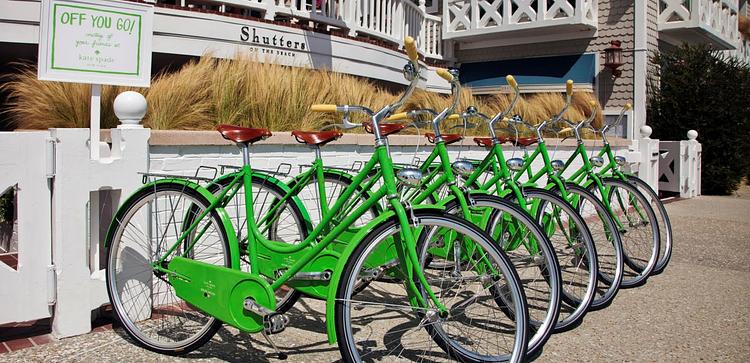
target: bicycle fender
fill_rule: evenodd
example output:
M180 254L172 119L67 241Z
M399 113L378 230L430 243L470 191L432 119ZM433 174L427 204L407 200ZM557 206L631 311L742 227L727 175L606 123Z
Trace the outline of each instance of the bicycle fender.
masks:
M115 221L120 220L125 212L121 206L131 203L136 196L141 192L157 185L166 184L177 184L182 185L187 189L191 189L197 192L211 202L216 200L215 196L205 188L189 180L176 178L169 178L165 179L161 179L151 182L145 184L134 192L123 202L110 223L105 239L105 248L109 248L113 238ZM239 250L236 232L226 211L222 208L216 208L215 210L220 217L223 228L226 230L229 244L231 260L231 266L234 270L239 268Z
M326 302L326 325L329 344L335 344L337 341L334 316L335 314L335 305L336 295L342 274L346 264L350 259L354 251L365 237L369 235L375 228L395 217L395 212L390 209L380 214L366 225L347 242L346 248L342 251L332 275ZM433 210L442 211L444 208L428 205L413 206L413 210Z

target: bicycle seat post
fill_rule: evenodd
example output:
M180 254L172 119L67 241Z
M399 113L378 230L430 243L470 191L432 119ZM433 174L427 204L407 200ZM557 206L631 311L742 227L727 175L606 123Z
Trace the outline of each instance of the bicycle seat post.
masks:
M241 143L236 144L240 149L242 154L243 160L243 166L249 166L250 164L250 160L249 145Z

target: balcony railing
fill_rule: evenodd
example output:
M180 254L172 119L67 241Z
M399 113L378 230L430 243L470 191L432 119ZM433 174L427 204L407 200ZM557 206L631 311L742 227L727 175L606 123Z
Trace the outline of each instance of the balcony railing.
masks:
M401 44L405 36L411 36L416 39L421 54L428 58L442 59L442 30L440 17L427 14L423 5L418 5L409 0L226 0L222 1L206 0L180 0L178 5L188 8L195 8L242 15L262 14L266 19L273 20L279 17L285 17L299 21L312 21L347 30L350 36L366 35ZM146 1L153 3L161 3L166 2L161 0Z
M584 30L594 30L598 27L597 0L557 0L535 1L513 0L444 0L443 5L443 35L445 39L454 39L487 34L538 30L543 31L566 28L577 31Z
M658 21L658 28L660 32L660 38L672 43L699 43L710 44L717 49L735 49L738 37L738 0L660 0L660 11Z
M750 39L743 37L745 36L740 36L737 44L737 48L734 50L728 51L728 54L737 58L741 60L750 65Z

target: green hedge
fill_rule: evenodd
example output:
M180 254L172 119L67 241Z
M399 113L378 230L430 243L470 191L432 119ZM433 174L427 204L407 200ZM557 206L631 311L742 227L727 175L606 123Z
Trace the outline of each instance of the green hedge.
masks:
M653 56L652 62L655 66L651 78L649 93L648 119L654 131L652 137L664 140L685 140L687 131L691 129L698 131L698 141L702 143L702 193L707 194L728 194L737 189L743 177L750 174L750 71L747 64L735 58L726 56L723 52L713 51L704 46L685 46Z

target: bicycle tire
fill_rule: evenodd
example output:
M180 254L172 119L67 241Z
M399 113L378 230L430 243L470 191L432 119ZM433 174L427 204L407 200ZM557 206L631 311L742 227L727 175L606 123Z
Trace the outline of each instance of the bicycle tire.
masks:
M626 269L620 288L632 288L645 284L658 259L660 237L659 234L658 223L650 204L639 190L629 183L615 178L602 178L603 186L608 190L606 203L609 203L614 219L624 227L631 228L620 231L623 247L623 253ZM647 221L631 221L627 211L633 202L639 203L646 214ZM650 227L651 236L630 238L634 234L629 232L640 230L639 226ZM614 187L625 191L628 201L628 206L624 211L620 193L613 193ZM614 194L618 194L618 203L612 208ZM636 256L635 249L644 250L643 256ZM637 264L647 255L648 261L644 264ZM624 224L620 219L620 215L627 219ZM615 210L620 210L623 212L619 214ZM649 246L641 248L640 244ZM588 187L595 188L595 184Z
M570 204L555 193L541 188L523 188L523 195L533 204L538 204L538 209L534 217L548 236L555 250L560 266L563 283L561 299L565 304L561 304L561 311L554 332L562 332L570 330L581 324L593 301L598 280L598 262L595 246L590 232L583 219ZM572 222L573 232L577 233L576 238L585 250L584 256L578 256L576 249L568 245L568 241L563 241L556 243L547 231L551 228L560 229L544 221L546 205L552 205L554 209L565 213L567 221ZM576 282L572 272L566 273L562 265L568 258L567 250L574 249L570 259L575 267L568 271L578 271L585 261L587 267L585 280L580 280L585 286L585 290L579 297L566 290L566 286L571 287ZM515 202L516 195L508 194L505 198ZM566 304L570 309L563 308ZM566 240L567 236L563 233Z
M588 211L585 216L581 213L582 205L579 198L574 206L586 222L593 218L601 222L601 233L594 233L591 222L587 224L595 242L598 260L598 273L599 285L605 286L603 293L597 293L590 307L591 310L600 310L610 305L618 293L624 274L624 255L622 242L614 221L607 211L606 207L597 196L587 189L576 184L566 183L566 191L578 196L594 206L594 211ZM598 232L600 226L598 221L595 226Z
M502 240L512 236L497 235L496 227L499 220L509 216L523 225L528 230L541 253L543 264L536 259L517 251L524 248L524 243L513 251L503 250L513 263L524 287L530 316L529 337L527 355L532 357L541 350L553 332L559 315L562 283L558 260L553 247L541 228L535 220L516 204L494 195L478 194L471 194L469 204L473 207L492 208L485 231L499 242L498 247L503 248L504 244ZM549 285L549 299L545 298L546 294L529 294L538 293L541 288L534 280L529 281L528 276L535 273L532 264L538 264L538 270L545 283ZM460 207L455 200L445 206L446 213L455 215ZM543 318L539 319L540 313L544 314ZM533 268L521 270L526 266Z
M149 285L143 282L142 274L149 271L151 260L147 260L145 268L136 273L125 274L126 282L118 283L117 267L134 265L138 258L144 257L142 253L151 253L151 226L142 236L147 237L149 245L140 244L136 247L147 247L149 252L136 253L132 248L128 247L128 259L135 260L124 263L118 258L121 254L119 248L124 234L123 227L131 225L131 220L140 207L145 206L144 201L151 196L158 198L160 193L174 192L181 196L185 195L206 208L210 205L209 201L195 190L180 183L159 183L150 188L141 189L128 199L128 202L119 209L112 223L111 232L107 237L107 264L106 279L107 291L115 313L115 317L127 334L140 346L152 351L169 355L179 355L186 354L200 347L210 339L222 325L221 321L213 317L207 316L196 310L208 320L200 331L190 338L170 344L165 343L161 344L146 336L145 332L137 327L155 319L169 319L175 309L180 309L183 303L189 308L189 304L175 300L173 304L156 306L153 301L165 301L165 297L153 298L154 289L159 293L165 291L154 287L153 281L158 274L150 273L151 286L142 290L150 290L150 296L145 298L149 305L148 318L143 319L139 316L131 317L130 313L142 314L142 311L125 308L121 294L129 293L140 285ZM224 267L230 267L231 260L227 234L223 227L216 229L221 241L221 247L224 251L223 262ZM221 218L216 210L211 210L209 219L214 226L222 226ZM185 323L181 321L176 336L186 329ZM165 337L165 333L163 321L158 333L160 337ZM141 298L129 297L126 301L141 301ZM168 227L158 244L167 237ZM166 282L168 293L171 286L167 280L157 279ZM149 206L146 212L150 221L151 215ZM189 320L188 315L183 312L185 319ZM130 233L130 238L139 237ZM157 232L156 240L160 240ZM197 242L192 250L196 250ZM157 207L156 215L160 214ZM194 208L192 202L189 208ZM193 253L190 258L196 258ZM157 225L161 224L157 218Z
M513 327L513 345L509 353L496 355L472 354L459 342L451 338L446 331L455 321L441 320L424 325L418 323L414 328L402 329L403 324L394 326L375 317L368 317L370 311L351 307L352 303L359 303L369 292L359 292L356 300L352 300L361 275L361 270L372 252L384 241L400 231L400 222L395 218L389 219L377 227L357 246L345 265L336 292L335 315L334 316L339 349L344 362L359 362L363 360L357 347L362 347L367 351L366 355L381 352L373 349L380 347L379 340L370 339L384 337L383 347L389 352L397 352L398 356L407 355L405 359L416 360L415 351L395 348L393 344L404 344L403 337L408 334L410 340L416 336L412 333L424 329L427 334L423 339L434 342L427 347L435 345L451 358L464 362L506 361L521 362L525 358L526 339L527 309L524 293L511 262L486 233L469 222L442 212L415 210L412 225L451 228L461 235L468 236L492 258L493 264L501 271L507 282L507 287L513 297L513 308L516 318ZM389 303L388 307L419 321L436 316L427 309L416 308ZM369 340L359 345L354 336L354 332L363 334ZM439 350L423 354L430 360L441 356ZM384 341L387 334L399 334L394 341ZM488 344L470 344L477 349L488 349ZM391 286L387 302L392 301L395 294ZM352 319L352 312L363 315L363 319ZM482 324L495 325L495 320L481 320ZM475 335L464 335L462 340L471 340ZM491 280L490 287L496 287L497 281ZM480 320L468 319L472 323L480 324ZM483 331L490 328L482 325L479 329ZM380 315L384 309L378 307L377 310ZM374 331L379 329L385 330L382 334ZM426 235L424 230L420 234L420 238ZM361 328L359 322L367 325ZM411 330L403 335L401 331ZM422 254L422 264L426 255ZM422 242L423 247L430 245Z
M634 184L651 202L652 208L657 215L657 219L659 222L660 247L659 258L650 276L661 274L666 268L671 259L673 246L673 238L671 222L665 207L658 195L651 187L648 183L637 177L632 175L626 175L628 181Z

